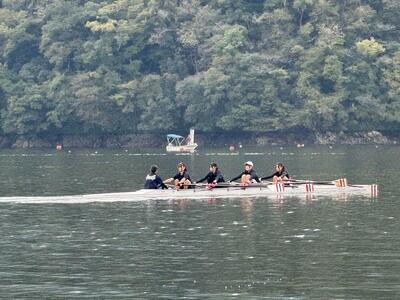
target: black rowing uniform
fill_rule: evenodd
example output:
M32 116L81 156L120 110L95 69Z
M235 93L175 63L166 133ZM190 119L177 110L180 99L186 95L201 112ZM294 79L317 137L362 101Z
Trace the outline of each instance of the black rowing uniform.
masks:
M262 176L261 180L265 180L273 178L275 176L279 177L277 178L282 178L286 176L289 180L289 175L286 171L278 172L278 171L273 174L269 176L263 177Z
M181 181L184 178L189 181L192 182L189 174L186 170L182 173L178 172L173 178L175 180ZM183 189L184 188L183 184L181 187L180 185L180 189ZM187 187L190 188L191 188L191 186Z
M252 182L254 180L259 183L260 183L260 180L254 169L252 169L249 171L246 170L241 173L241 174L234 178L229 181L231 182L241 178L244 175L250 175L250 182Z
M197 181L198 183L202 182L206 180L209 184L213 183L217 182L215 183L225 182L224 178L221 172L218 168L217 168L215 172L216 173L210 172L203 178Z
M161 178L161 177L154 173L151 173L146 176L146 180L144 186L145 189L167 189L167 187L163 182Z
M176 179L180 181L184 178L190 181L191 181L191 179L189 174L186 170L182 173L178 172L173 178L175 181Z

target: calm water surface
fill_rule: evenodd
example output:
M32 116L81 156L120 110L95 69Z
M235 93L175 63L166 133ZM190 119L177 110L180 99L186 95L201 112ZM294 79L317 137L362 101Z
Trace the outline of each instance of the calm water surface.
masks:
M174 175L176 162L183 161L187 163L195 180L207 173L207 164L212 160L217 161L228 178L238 174L244 161L252 159L259 174L268 175L277 161L285 162L291 175L299 179L313 179L330 180L344 176L352 182L381 184L381 192L378 198L340 195L329 197L317 197L199 200L124 202L105 203L43 204L0 203L0 228L2 235L0 242L0 297L5 299L58 298L202 299L400 299L400 218L398 178L400 166L400 147L350 146L333 147L315 146L302 149L271 147L244 148L237 154L230 154L224 149L210 149L194 155L165 155L161 150L145 149L138 151L107 150L65 151L0 151L0 196L36 196L129 191L141 188L146 171L153 162L158 164L164 177Z

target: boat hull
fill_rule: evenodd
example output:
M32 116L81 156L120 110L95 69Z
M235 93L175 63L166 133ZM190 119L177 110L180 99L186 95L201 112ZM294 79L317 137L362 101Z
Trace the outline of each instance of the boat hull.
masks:
M376 185L355 185L343 187L337 187L333 185L318 185L302 184L300 185L287 186L279 185L271 185L267 186L243 188L239 186L237 187L216 188L208 190L207 189L167 190L146 190L144 189L134 192L135 197L146 199L177 199L188 198L192 199L209 198L230 198L253 197L265 197L279 195L285 196L310 195L321 195L354 194L377 196L378 190Z
M365 197L371 196L375 198L378 194L378 185L355 185L344 187L337 187L333 185L315 185L305 184L290 186L285 186L281 185L274 185L255 187L249 187L244 189L239 186L233 187L216 188L208 190L203 188L180 190L168 189L164 190L144 189L133 192L94 194L63 196L29 197L0 197L0 203L10 202L19 203L69 203L67 204L80 203L109 202L128 202L152 200L197 199L224 198L242 198L275 197L327 196L332 197L352 195L361 195Z
M184 152L191 153L195 152L195 148L196 149L198 145L195 142L194 144L184 145L179 146L173 145L167 145L166 147L166 151L169 152Z

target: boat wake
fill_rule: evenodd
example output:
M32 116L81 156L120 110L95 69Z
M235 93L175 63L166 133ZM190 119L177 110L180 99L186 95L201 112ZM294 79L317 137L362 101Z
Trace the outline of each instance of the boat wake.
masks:
M63 196L30 196L4 197L0 197L0 203L15 203L38 204L53 204L51 203L58 204L56 203L65 204L86 203L90 203L125 202L130 202L148 200L148 199L136 195L136 192L127 192L123 193L118 193L96 194L73 195Z

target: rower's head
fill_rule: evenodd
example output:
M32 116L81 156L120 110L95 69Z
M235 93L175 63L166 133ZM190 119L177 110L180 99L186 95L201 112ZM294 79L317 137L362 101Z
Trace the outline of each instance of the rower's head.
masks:
M285 168L283 164L279 162L280 163L277 163L275 167L277 172L281 172L285 171Z
M212 162L209 167L209 168L211 172L215 172L218 167L216 163L214 162Z
M159 169L157 165L152 165L150 169L150 172L153 174L155 174L158 170Z
M250 161L248 161L244 164L245 170L250 171L253 167L253 163Z
M181 163L178 163L177 168L179 172L184 172L186 170L186 166L183 162L179 162Z

